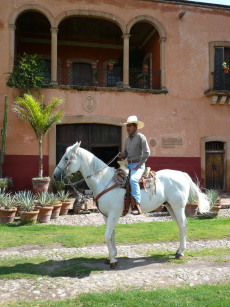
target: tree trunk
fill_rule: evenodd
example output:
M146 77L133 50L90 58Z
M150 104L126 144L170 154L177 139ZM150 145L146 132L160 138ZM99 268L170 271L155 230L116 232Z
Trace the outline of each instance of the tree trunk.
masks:
M44 137L40 136L39 141L39 177L42 178L43 176L43 138Z

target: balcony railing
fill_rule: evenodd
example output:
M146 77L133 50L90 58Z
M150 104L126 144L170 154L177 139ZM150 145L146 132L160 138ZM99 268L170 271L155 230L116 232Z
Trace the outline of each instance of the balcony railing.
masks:
M72 67L58 67L58 85L66 85L83 87L106 87L123 88L123 68L114 66L111 70L109 67L103 68L98 67L93 69L91 66L78 68ZM143 72L142 69L130 68L129 73L130 87L137 89L153 89L160 90L161 86L160 82L161 74L160 70L149 71L147 72Z
M221 90L230 91L230 70L227 70L229 71L225 73L223 69L219 70L216 70L212 73L213 77L213 84L214 90Z

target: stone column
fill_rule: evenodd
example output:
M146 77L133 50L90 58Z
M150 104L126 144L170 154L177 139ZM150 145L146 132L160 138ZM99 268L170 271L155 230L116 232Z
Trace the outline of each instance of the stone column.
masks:
M123 86L124 88L128 88L130 87L129 84L129 41L130 35L128 34L124 34L123 37Z
M166 81L165 64L165 47L166 39L165 37L161 37L160 40L160 58L161 74L161 88L162 90L166 90Z
M10 59L9 57L10 65L10 71L12 71L13 70L15 54L15 32L16 28L15 24L9 24L10 32Z
M58 84L57 77L57 38L58 28L51 28L51 84L54 85Z

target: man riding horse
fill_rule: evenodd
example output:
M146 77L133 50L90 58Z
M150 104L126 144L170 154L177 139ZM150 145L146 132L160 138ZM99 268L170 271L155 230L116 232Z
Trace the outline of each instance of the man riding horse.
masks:
M136 130L144 127L144 123L138 120L135 115L129 117L124 125L126 125L128 136L125 141L124 152L120 152L118 156L121 159L126 159L127 157L128 162L128 166L130 173L131 196L132 210L132 214L136 215L141 214L140 201L140 190L139 181L141 177L145 170L145 164L150 154L150 150L145 136Z

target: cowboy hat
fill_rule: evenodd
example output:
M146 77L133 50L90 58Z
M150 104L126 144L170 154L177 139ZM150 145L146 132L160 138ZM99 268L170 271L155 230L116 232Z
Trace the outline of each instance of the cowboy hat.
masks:
M129 117L128 116L127 122L122 125L133 124L131 123L136 124L137 124L137 128L140 129L144 127L144 123L143 122L138 120L137 117L138 116L133 115Z

